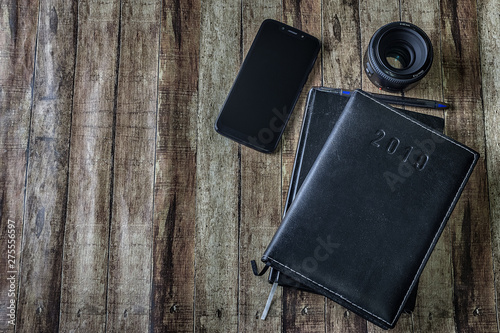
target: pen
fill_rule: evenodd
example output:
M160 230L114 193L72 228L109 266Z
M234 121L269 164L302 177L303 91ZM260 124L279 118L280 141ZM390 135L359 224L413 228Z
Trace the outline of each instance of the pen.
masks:
M369 93L375 98L380 101L392 104L402 105L436 109L446 109L450 106L447 104L442 102L431 100L422 99L397 96L381 94L373 93ZM339 94L339 95L350 96L351 92L349 90L330 88L322 87L323 90L328 91Z

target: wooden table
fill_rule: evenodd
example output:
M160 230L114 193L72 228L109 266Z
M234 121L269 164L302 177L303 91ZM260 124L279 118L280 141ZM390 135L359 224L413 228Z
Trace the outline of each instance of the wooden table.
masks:
M290 176L307 92L312 85L376 90L362 72L361 59L370 37L381 25L398 20L414 22L430 35L435 56L431 72L408 96L442 100L454 106L445 112L426 111L445 118L447 134L477 150L482 156L421 278L415 312L403 315L393 332L496 332L498 311L495 277L500 273L500 178L499 174L500 72L496 57L500 49L500 4L494 0L447 0L339 1L333 0L275 1L125 0L121 1L1 0L0 7L0 236L2 246L0 264L0 332L22 332L378 332L383 331L323 297L279 288L267 320L259 320L270 288L265 278L253 277L249 261L259 258L279 225ZM275 18L321 38L323 48L277 151L269 156L244 148L214 132L214 121L259 25L266 18Z

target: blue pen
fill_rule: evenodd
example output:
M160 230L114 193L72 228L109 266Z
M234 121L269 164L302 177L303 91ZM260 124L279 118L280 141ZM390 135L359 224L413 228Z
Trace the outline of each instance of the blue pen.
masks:
M378 100L389 104L393 104L418 107L436 109L445 109L449 108L449 105L445 103L432 100L428 100L416 98L412 98L399 96L380 94L374 93L369 93L372 95ZM346 96L350 96L351 91L342 89L322 87L319 89L331 92Z

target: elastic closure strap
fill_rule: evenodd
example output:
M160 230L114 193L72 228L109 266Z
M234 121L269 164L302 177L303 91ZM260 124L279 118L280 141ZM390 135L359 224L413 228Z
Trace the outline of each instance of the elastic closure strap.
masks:
M267 271L270 266L267 263L266 265L259 273L257 266L257 265L255 260L251 260L251 264L253 272L255 276L261 276Z

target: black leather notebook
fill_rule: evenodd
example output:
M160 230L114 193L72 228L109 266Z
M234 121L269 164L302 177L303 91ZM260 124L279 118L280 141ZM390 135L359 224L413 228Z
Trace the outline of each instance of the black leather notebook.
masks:
M316 159L330 133L349 100L349 96L344 94L339 94L339 89L335 89L324 87L315 87L310 89L307 100L305 109L303 122L299 140L287 198L284 211L286 213L296 194ZM404 113L441 132L444 130L444 119L438 117L410 111L397 109ZM276 275L277 271L271 268L269 274L269 282L273 283L277 280L279 286L292 287L312 292L314 291L283 274ZM413 311L415 304L417 288L414 288L411 297L407 302L404 309L407 313Z
M302 184L273 239L262 257L263 261L301 284L331 299L383 328L392 328L399 317L478 159L476 152L401 112L381 103L362 91L356 91L350 99Z
M320 152L337 121L349 100L349 96L338 93L339 89L334 89L326 87L312 87L308 94L296 155L286 202L284 212L286 213L296 194ZM395 108L399 111L442 133L445 125L443 118L416 112Z

